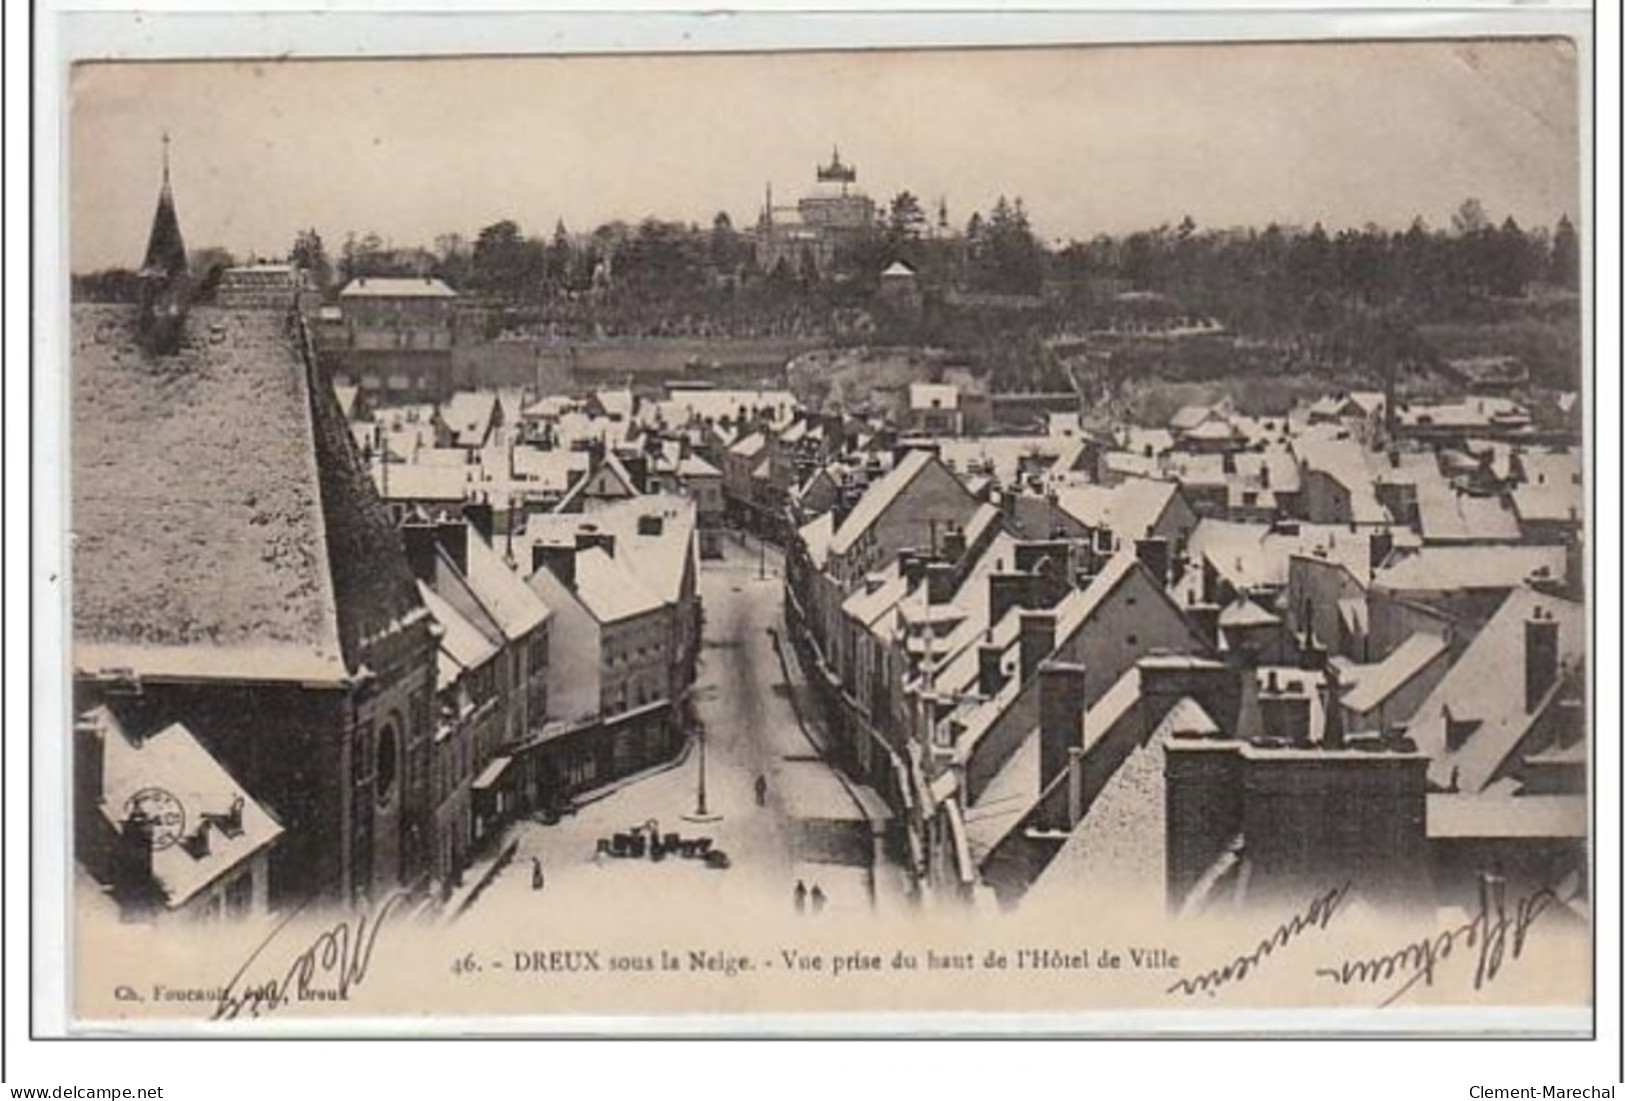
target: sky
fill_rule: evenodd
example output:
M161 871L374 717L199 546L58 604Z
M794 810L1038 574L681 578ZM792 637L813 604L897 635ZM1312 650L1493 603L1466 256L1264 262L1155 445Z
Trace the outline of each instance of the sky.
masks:
M373 232L402 247L511 218L536 235L649 216L707 224L722 210L741 228L753 222L769 182L777 203L794 202L834 147L858 170L858 185L882 203L906 188L932 208L943 198L955 225L1003 195L1023 197L1039 235L1056 242L1174 223L1187 213L1202 227L1278 224L1405 227L1417 215L1440 227L1467 196L1479 198L1491 216L1540 226L1580 214L1580 131L1575 50L1566 41L1444 42L1153 46L679 56L79 64L72 73L67 176L71 267L78 271L139 264L161 177L162 134L169 133L173 189L188 246L223 246L239 256L281 257L300 228L316 227L335 256L346 234Z

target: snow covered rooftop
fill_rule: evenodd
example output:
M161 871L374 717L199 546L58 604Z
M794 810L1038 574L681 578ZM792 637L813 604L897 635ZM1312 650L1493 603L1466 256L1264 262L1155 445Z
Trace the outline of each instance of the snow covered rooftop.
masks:
M183 724L175 723L144 739L131 739L110 712L100 707L84 718L96 726L101 740L103 788L100 794L102 814L114 829L122 828L124 816L138 805L144 793L160 790L173 798L181 815L178 840L152 849L152 873L167 906L174 909L272 843L283 833L283 827L243 788ZM206 844L188 844L187 838L206 837Z
M78 667L88 670L116 656L138 673L195 666L213 676L265 679L338 680L356 663L359 640L422 608L395 531L360 462L336 398L328 385L314 386L292 329L273 311L197 308L189 315L178 353L153 358L138 347L134 307L82 304L72 309L71 356L72 391L73 627Z

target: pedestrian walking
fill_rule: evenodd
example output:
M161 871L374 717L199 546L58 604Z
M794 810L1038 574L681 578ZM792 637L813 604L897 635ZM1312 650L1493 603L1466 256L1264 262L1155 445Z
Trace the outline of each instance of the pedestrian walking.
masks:
M758 774L755 780L755 792L756 802L759 807L765 807L766 796L767 792L767 782L764 775Z
M823 912L826 902L826 897L820 886L816 884L811 888L810 897L812 910L815 914Z
M531 884L533 891L540 891L544 888L545 882L544 874L538 857L532 857L532 873Z
M807 902L807 889L803 881L798 880L795 886L793 894L796 913L801 913L805 911Z

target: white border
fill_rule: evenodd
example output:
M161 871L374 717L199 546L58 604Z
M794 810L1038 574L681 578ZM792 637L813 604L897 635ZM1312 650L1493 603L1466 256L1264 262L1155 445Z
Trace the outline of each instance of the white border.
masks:
M495 16L395 14L381 18L376 12L338 11L355 4L331 5L325 15L229 16L200 14L175 21L155 16L42 10L38 23L39 73L35 154L41 175L35 221L37 227L58 227L54 235L41 229L38 240L40 265L34 270L36 297L39 342L31 350L19 336L16 295L8 296L7 307L7 425L7 489L16 488L26 464L27 406L17 400L18 364L30 362L30 350L41 365L60 361L60 352L50 347L51 334L64 332L63 219L58 191L63 116L60 92L63 68L51 58L61 58L64 51L132 57L207 52L218 54L311 53L310 44L320 42L320 53L368 56L425 52L512 52L522 39L546 44L546 52L615 52L645 50L730 50L792 45L796 48L1027 44L1090 40L1100 41L1323 37L1327 36L1418 37L1472 33L1552 33L1554 26L1569 31L1581 8L1575 4L1554 5L1540 11L1487 2L1454 5L1455 10L1395 11L1396 5L1338 4L1339 11L1288 11L1242 16L1233 11L1157 15L1066 12L990 12L780 15L757 13L708 16L672 13L649 15L501 15ZM1605 85L1597 99L1595 163L1605 166L1602 202L1590 203L1599 282L1597 300L1604 310L1595 331L1597 362L1616 368L1598 373L1592 398L1599 429L1595 443L1596 510L1593 543L1599 585L1590 602L1597 619L1599 647L1593 663L1598 683L1598 708L1594 729L1599 733L1620 730L1617 678L1610 674L1619 667L1618 574L1619 445L1615 412L1619 408L1618 285L1618 10L1603 11L1595 46L1604 53L1597 70ZM1616 783L1619 772L1618 742L1599 737L1597 883L1599 1029L1609 1043L1587 1046L1532 1044L1477 1046L1439 1059L1446 1064L1405 1080L1411 1085L1454 1083L1448 1094L1464 1095L1468 1081L1491 1085L1518 1085L1530 1076L1516 1069L1529 1064L1559 1067L1543 1058L1548 1050L1558 1051L1571 1074L1549 1068L1542 1082L1614 1080L1617 1045L1619 806ZM38 602L35 636L18 646L17 615L7 616L7 687L17 686L15 658L31 649L42 659L34 681L36 716L59 712L63 701L60 681L48 676L49 655L61 652L62 613L48 578L61 561L62 546L46 526L35 529L35 573L28 583ZM22 738L8 731L7 823L8 885L12 893L6 933L8 1033L15 1036L30 1007L16 983L18 965L29 966L25 941L20 953L15 950L26 931L17 889L27 890L26 879L16 876L27 860L25 831L18 829L26 796ZM46 960L61 959L65 891L62 882L42 873L37 879L39 978L49 980L54 969ZM26 141L17 142L20 96L7 96L7 289L16 289L18 228L28 226L26 205L19 217L16 204L18 154L28 152ZM50 425L62 423L61 377L37 370L33 423L44 445ZM12 511L21 494L8 493L6 574L8 605L17 610L23 590L15 552L23 543L18 537L28 517ZM61 464L50 464L49 448L36 449L33 488L42 501L62 498ZM60 821L44 831L35 856L40 871L67 866ZM41 753L35 781L38 791L66 790L62 786L62 754ZM149 1056L163 1047L120 1045L136 1049L129 1073L121 1072L124 1084L134 1084L134 1064L145 1064L151 1081L172 1080L173 1066L166 1071ZM35 1024L44 1033L65 1022L61 997L52 1005L49 999L34 1007L40 1014ZM57 1047L49 1061L73 1080L89 1085L88 1076L70 1070L83 1055ZM1274 1061L1282 1045L1233 1047L1243 1067L1260 1059ZM29 713L16 705L21 693L6 693L8 726L13 733L29 728ZM678 1019L659 1022L653 1031L670 1032L727 1023L726 1017L706 1020ZM17 29L9 26L6 90L15 93L22 68L12 53ZM517 1024L509 1021L489 1030L476 1022L453 1022L452 1032L505 1032ZM1293 1032L1301 1031L1312 1014L1267 1015ZM1004 1018L1004 1025L1043 1032L1045 1018ZM254 1095L274 1082L236 1080L233 1092ZM548 1021L553 1030L574 1022L593 1034L604 1031L605 1019L576 1022ZM955 1057L956 1081L971 1085L978 1075ZM411 1048L391 1047L385 1057L398 1065L420 1062L403 1054ZM1347 1080L1368 1083L1367 1072L1380 1069L1360 1056L1358 1072ZM48 826L55 809L48 798L39 800L40 826ZM265 1062L280 1060L281 1044L259 1049ZM1336 1086L1317 1074L1316 1092L1337 1095ZM424 1086L440 1076L426 1068L411 1071ZM827 1031L812 1020L795 1032L813 1035ZM1122 1014L1110 1016L1120 1025L1151 1023ZM974 1027L980 1033L1003 1031L993 1019ZM220 1071L227 1062L212 1055L201 1061ZM1241 1026L1236 1014L1227 1014L1225 1032ZM240 1044L210 1046L223 1054L240 1049ZM14 1069L7 1079L25 1083L31 1080ZM1498 1024L1480 1020L1486 1031L1500 1031ZM52 724L41 722L38 732L48 736ZM1300 1051L1329 1045L1289 1045ZM617 1023L642 1032L635 1020ZM1191 1077L1193 1085L1208 1078L1204 1072ZM1174 4L1147 4L1140 7L1178 8ZM382 1026L395 1033L402 1021ZM46 981L35 993L44 994L52 984ZM116 6L109 4L80 4L80 8ZM1159 1059L1140 1057L1145 1064L1155 1066ZM1340 1060L1336 1066L1355 1070L1347 1060ZM1583 174L1589 198L1591 173ZM1196 1051L1217 1053L1219 1049L1203 1046ZM1216 1070L1215 1062L1204 1059L1208 1071ZM1306 1061L1294 1055L1293 1064L1303 1067ZM1385 1052L1404 1045L1378 1045ZM505 3L488 3L486 7L510 7ZM1250 1079L1255 1085L1274 1076ZM768 1032L780 1032L770 1020ZM1582 65L1589 82L1590 65ZM849 7L837 1L827 7Z

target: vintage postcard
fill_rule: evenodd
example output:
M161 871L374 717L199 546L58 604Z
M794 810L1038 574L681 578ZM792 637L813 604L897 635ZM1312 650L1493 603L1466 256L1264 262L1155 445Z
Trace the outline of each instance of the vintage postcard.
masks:
M68 78L63 360L68 487L65 712L39 727L65 760L61 810L70 921L61 968L74 1029L313 1031L399 1018L425 1030L646 1031L1040 1027L1059 1032L1257 1028L1455 1031L1588 1032L1593 974L1588 566L1588 51L1569 36L596 55L77 61Z

